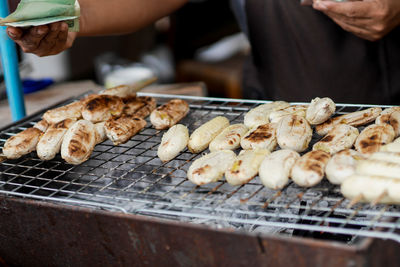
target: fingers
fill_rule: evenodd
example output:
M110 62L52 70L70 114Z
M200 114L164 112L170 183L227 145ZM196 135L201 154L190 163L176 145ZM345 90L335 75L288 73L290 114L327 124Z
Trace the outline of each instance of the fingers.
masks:
M360 1L340 2L316 0L312 6L317 10L322 11L341 27L345 30L350 32L361 38L372 41L378 40L382 38L400 23L400 21L393 20L391 16L391 11L393 14L393 10L398 10L394 13L399 14L400 10L400 4L395 1L387 1L385 6L381 1Z
M22 38L23 32L20 28L18 28L9 26L6 30L8 35L11 39L15 41L20 40L21 36Z
M348 24L338 19L334 18L331 19L336 23L343 29L346 31L350 32L359 37L366 40L373 41L377 40L377 39L372 37L369 31L366 30L350 24Z
M71 34L71 38L69 38L68 25L64 22L57 22L52 24L33 27L24 31L20 28L10 27L7 28L7 33L13 41L14 41L18 44L25 53L31 53L35 54L40 57L45 56L57 54L71 46L75 38L75 34Z
M37 48L35 52L36 55L41 56L51 55L56 54L57 46L58 43L59 45L59 41L58 39L61 31L63 27L61 26L66 23L57 22L49 25L49 31L45 37L41 40L40 44ZM68 32L68 26L66 31ZM64 42L65 44L65 40L64 38Z
M68 35L68 25L66 23L62 23L60 31L59 31L57 40L56 45L56 51L59 48L65 49L63 48L66 46ZM58 53L58 52L59 51L55 52Z
M368 28L371 23L371 19L364 18L360 18L348 17L332 12L328 11L324 11L324 13L336 22L339 21L346 24L359 28Z
M327 11L350 18L358 19L363 18L370 18L374 17L374 5L369 1L353 1L345 2L325 1L320 0L313 3L313 8L320 11Z
M31 53L37 50L37 49L40 44L41 40L45 37L49 30L48 26L44 25L36 27L33 27L28 30L28 32L24 33L22 37L19 42L20 42L23 50L25 52Z

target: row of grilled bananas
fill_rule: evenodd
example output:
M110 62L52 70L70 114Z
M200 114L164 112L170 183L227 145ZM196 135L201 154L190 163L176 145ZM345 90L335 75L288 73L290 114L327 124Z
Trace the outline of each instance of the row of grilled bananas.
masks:
M187 173L189 180L198 185L216 181L225 176L227 182L233 185L243 184L254 178L258 174L263 184L273 189L281 189L287 184L290 177L298 186L308 187L313 186L320 182L325 175L333 184L340 184L354 172L356 163L386 147L395 147L400 150L400 144L390 144L399 133L400 107L389 108L383 111L379 108L375 107L331 118L335 111L334 102L327 98L318 98L313 100L309 106L289 106L287 102L279 101L270 103L259 106L249 111L245 116L244 124L237 124L229 125L228 119L220 116L213 119L196 129L190 137L187 127L179 125L179 131L185 132L185 138L174 138L179 135L174 128L175 134L169 134L169 139L163 139L159 149L159 155L162 160L167 161L173 158L188 145L189 150L194 153L198 153L209 147L211 152L193 162ZM298 152L303 152L308 148L312 135L312 125L318 134L325 135L320 141L314 144L313 150L301 156ZM176 139L172 144L181 144L168 157L162 148L171 143L171 138ZM375 120L375 123L367 127L360 133L356 127L370 123ZM241 146L244 150L237 156L231 151ZM281 150L274 151L278 144ZM353 144L356 150L352 150Z

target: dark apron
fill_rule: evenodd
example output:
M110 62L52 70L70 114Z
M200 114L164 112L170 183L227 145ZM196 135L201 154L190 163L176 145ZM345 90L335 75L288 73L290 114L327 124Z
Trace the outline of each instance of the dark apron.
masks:
M357 37L343 30L327 16L309 6L300 6L299 0L246 0L246 7L249 37L252 47L252 60L245 66L244 97L249 98L309 102L312 98L328 96L338 103L357 103L400 104L400 26L383 39L377 42L370 42Z

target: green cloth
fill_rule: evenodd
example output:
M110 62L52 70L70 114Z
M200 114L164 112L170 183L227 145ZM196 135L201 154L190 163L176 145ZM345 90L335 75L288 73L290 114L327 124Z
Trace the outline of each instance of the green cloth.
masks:
M4 19L0 19L0 25L4 26L25 27L43 25L59 21L66 21L70 31L79 31L78 19L80 11L78 3L74 0L22 0L15 11Z

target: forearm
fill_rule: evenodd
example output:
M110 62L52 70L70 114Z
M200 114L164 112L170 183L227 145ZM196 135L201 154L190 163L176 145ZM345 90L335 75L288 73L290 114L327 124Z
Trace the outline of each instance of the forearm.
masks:
M112 34L119 34L132 32L137 30L171 13L183 5L188 0L79 0L81 8L80 29L79 36L103 35Z

